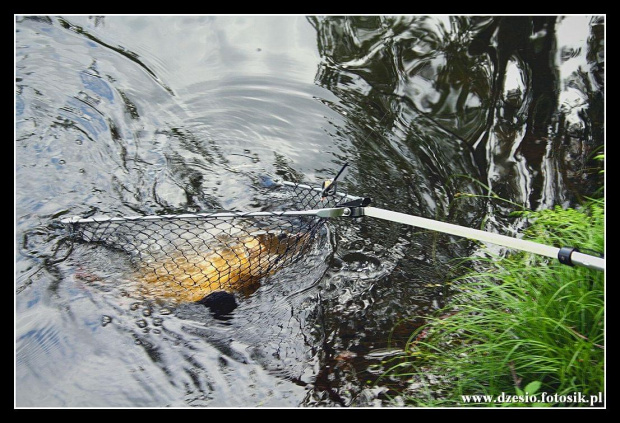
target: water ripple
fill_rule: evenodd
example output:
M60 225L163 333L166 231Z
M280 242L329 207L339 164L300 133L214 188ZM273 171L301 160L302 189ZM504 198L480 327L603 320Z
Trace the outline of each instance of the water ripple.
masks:
M483 197L488 188L513 202L532 207L569 206L601 185L600 163L591 158L604 144L604 21L603 17L415 16L80 16L58 17L15 17L15 118L16 312L16 405L23 406L335 406L388 404L385 387L365 388L379 376L376 366L386 352L400 348L413 329L412 315L429 313L443 305L457 261L475 251L470 241L370 219L334 220L305 259L267 279L255 293L242 301L229 321L216 320L205 307L193 303L180 307L135 296L127 272L131 265L119 252L80 245L71 250L57 224L66 215L124 215L192 212L213 209L265 210L275 202L261 182L278 178L318 185L349 162L339 186L356 195L372 197L374 206L490 230L517 231L522 223L509 216L514 207Z

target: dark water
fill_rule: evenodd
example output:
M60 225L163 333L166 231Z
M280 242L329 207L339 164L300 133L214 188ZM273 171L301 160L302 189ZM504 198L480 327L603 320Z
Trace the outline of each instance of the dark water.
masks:
M332 221L302 261L268 278L254 294L241 300L230 321L215 320L203 306L173 306L128 296L122 278L127 260L117 252L66 243L59 218L94 213L114 215L160 214L213 209L262 210L273 200L259 187L263 175L318 185L349 162L342 184L351 194L372 197L378 207L510 234L518 232L524 223L507 216L516 206L506 202L462 194L486 195L486 186L505 199L532 209L574 205L602 185L601 163L593 158L604 146L604 23L602 17L432 17L414 16L384 17L138 17L15 17L16 246L15 279L15 405L20 407L257 406L390 406L388 381L379 380L382 358L395 353L415 326L403 319L441 307L457 259L475 253L475 245L459 239L369 219Z

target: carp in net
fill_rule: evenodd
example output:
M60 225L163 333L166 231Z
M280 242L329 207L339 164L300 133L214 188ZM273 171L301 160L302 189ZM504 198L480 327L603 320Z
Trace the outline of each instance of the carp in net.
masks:
M72 241L100 245L126 253L133 265L132 278L150 298L170 299L177 303L200 301L212 293L220 291L249 295L257 289L261 280L297 260L306 252L334 209L354 198L335 191L335 185L328 181L323 188L285 182L277 185L278 195L289 210L283 211L242 212L215 211L206 213L145 216L71 218L61 221L68 227Z

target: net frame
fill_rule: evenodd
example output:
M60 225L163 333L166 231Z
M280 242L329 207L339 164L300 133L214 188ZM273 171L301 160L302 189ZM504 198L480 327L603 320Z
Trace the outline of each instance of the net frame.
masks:
M67 226L72 242L93 244L125 252L136 270L131 276L148 289L151 296L172 298L182 302L198 301L213 291L237 292L249 296L259 285L261 280L296 261L306 253L329 217L342 214L341 204L359 198L335 191L335 185L328 189L283 181L270 187L270 191L280 197L269 207L289 209L285 210L251 212L217 211L189 214L138 216L71 218L61 221Z

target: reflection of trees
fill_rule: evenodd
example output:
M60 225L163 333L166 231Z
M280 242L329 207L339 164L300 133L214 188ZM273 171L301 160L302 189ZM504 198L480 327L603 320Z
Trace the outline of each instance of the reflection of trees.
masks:
M485 132L476 145L476 156L481 163L491 153L492 166L495 159L501 158L499 165L505 167L511 161L523 161L532 175L520 175L508 172L509 179L505 183L509 184L510 177L524 179L523 176L531 176L534 180L529 183L539 187L543 186L542 162L546 155L547 144L542 141L548 138L552 118L557 108L558 78L553 59L555 44L555 22L557 18L552 16L536 17L518 16L493 18L487 30L477 36L471 44L470 53L477 54L487 53L493 65L491 100L487 114L488 118ZM510 63L515 63L516 69L520 69L523 80L523 89L509 90L506 84L508 68ZM527 205L533 205L525 198L520 198ZM515 120L515 113L522 116ZM507 190L506 194L514 194ZM491 37L496 37L492 43ZM495 138L494 142L489 138Z
M423 140L411 127L432 125L443 134L444 140L434 140L432 148L454 148L462 144L471 148L481 179L501 195L533 208L571 202L580 194L590 194L602 182L591 169L598 165L591 160L592 152L603 144L602 126L603 94L603 42L602 19L581 17L569 24L587 27L589 35L585 49L565 44L557 30L564 18L552 16L452 17L447 18L416 16L309 18L317 30L318 47L324 61L317 76L317 82L332 91L347 105L374 105L347 116L355 127L371 126L391 139L389 145L405 144L414 156ZM462 158L460 163L432 163L433 169L447 174L465 170ZM568 74L559 71L570 59L584 63ZM577 106L565 100L568 92L582 100Z
M516 208L496 201L456 201L458 192L479 193L481 187L455 175L466 174L479 179L503 197L533 208L573 202L575 194L588 193L601 182L589 176L587 185L571 186L585 176L589 153L602 144L602 104L602 21L578 20L590 32L587 49L566 45L561 37L564 21L558 17L374 17L310 17L317 31L317 42L322 61L314 81L334 93L338 100L323 100L344 118L336 132L341 154L336 160L351 162L348 181L355 180L354 194L371 196L377 206L475 227L486 221L487 227L505 222L503 214ZM387 328L396 329L391 334L392 347L411 334L410 326L399 331L396 321L403 315L425 315L450 292L438 294L426 282L450 279L450 259L468 256L467 245L424 231L408 233L402 226L361 220L358 231L349 231L337 247L342 268L329 278L337 287L333 292L325 291L321 298L322 306L337 313L325 313L321 325L326 335L314 392L329 395L329 403L365 404L359 387L363 385L349 369L367 368L367 352L377 350ZM397 262L384 275L365 279L346 273L368 257L378 257L383 263ZM341 351L357 353L359 357L343 364ZM580 66L566 69L573 59L584 59ZM399 240L412 241L400 246ZM356 308L355 301L365 304ZM369 248L379 244L383 249Z
M425 73L424 67L432 65L434 46L442 39L425 28L433 23L429 19L408 17L385 18L373 17L331 17L322 19L310 18L317 29L319 48L324 60L316 76L317 83L331 90L341 101L339 113L346 114L346 133L355 149L347 154L355 156L352 171L358 170L360 174L356 191L365 193L395 209L434 216L442 209L447 209L447 204L456 192L447 183L453 174L475 172L471 155L467 154L467 147L460 138L450 135L453 129L432 123L436 117L429 113L421 113L418 106L426 100L413 96L393 96L403 89L403 72ZM414 41L424 38L426 47L414 48ZM474 217L469 216L464 223L470 223ZM387 185L389 190L376 190Z

